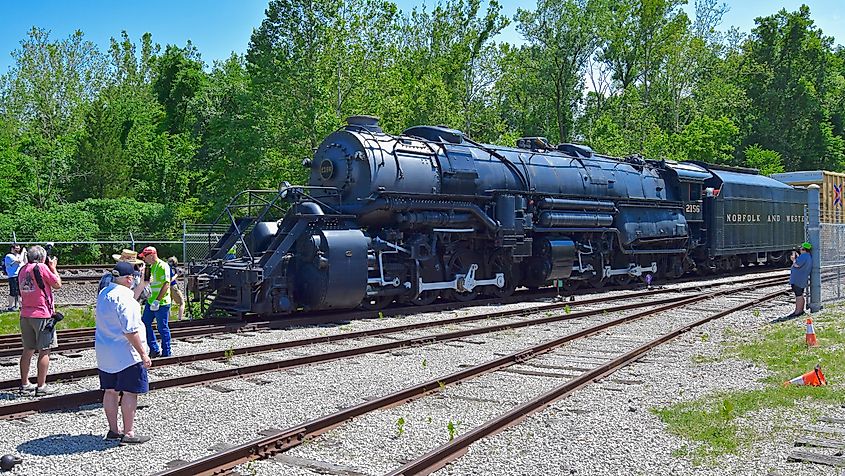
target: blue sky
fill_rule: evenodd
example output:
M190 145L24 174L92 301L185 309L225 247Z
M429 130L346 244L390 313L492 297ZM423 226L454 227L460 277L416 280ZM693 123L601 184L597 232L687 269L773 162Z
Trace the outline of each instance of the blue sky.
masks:
M152 0L139 1L91 0L86 1L36 0L21 1L7 0L3 5L0 17L0 73L6 72L12 62L11 53L33 25L51 30L53 37L65 37L77 29L81 29L87 38L106 49L110 37L119 35L121 30L126 30L134 40L147 31L152 33L154 41L163 45L171 42L182 46L189 38L198 48L206 62L226 58L233 51L240 53L245 51L253 28L257 27L263 18L267 0ZM845 44L845 3L841 0L814 0L773 2L744 0L727 0L730 10L725 17L723 27L736 26L746 32L754 27L754 17L773 13L781 8L794 11L803 3L809 4L814 21L826 34L834 37L837 44ZM532 5L529 1L501 0L504 14L512 17L519 6ZM519 35L512 25L497 38L501 41L520 42ZM407 9L424 4L423 0L397 0L401 9ZM691 14L692 4L686 7ZM430 6L434 1L426 0Z

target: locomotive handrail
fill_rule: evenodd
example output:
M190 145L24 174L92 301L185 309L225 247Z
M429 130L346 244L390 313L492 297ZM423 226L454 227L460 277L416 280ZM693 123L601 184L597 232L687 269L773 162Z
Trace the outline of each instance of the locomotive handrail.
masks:
M241 207L235 203L239 198L245 194L260 193L278 193L278 190L249 189L236 193L229 202L220 213L215 220L210 223L210 227L218 224L225 215L226 211L232 207Z
M385 208L389 208L394 211L425 210L452 211L463 211L468 212L478 218L489 231L494 232L499 229L499 223L491 218L476 205L471 203L463 204L454 202L444 203L421 203L413 199L405 200L398 200L388 197L384 197L375 200L361 209L358 214L363 215Z
M493 157L495 157L500 161L517 176L523 186L525 191L531 190L530 180L527 171L520 171L512 161L494 149L487 147L482 144L475 141L464 135L463 139L477 148L489 154ZM525 168L525 164L522 162L523 168Z
M646 249L626 248L622 243L618 228L614 227L534 227L533 231L539 233L560 233L587 232L615 233L619 247L624 254L657 254L686 253L686 248L662 249Z
M341 214L341 212L334 207L306 192L306 190L321 190L333 192L337 194L338 201L340 204L341 198L340 192L336 187L314 186L288 186L279 191L282 198L288 198L288 193L292 191L303 196L308 199L317 203L322 207L328 209L336 214Z

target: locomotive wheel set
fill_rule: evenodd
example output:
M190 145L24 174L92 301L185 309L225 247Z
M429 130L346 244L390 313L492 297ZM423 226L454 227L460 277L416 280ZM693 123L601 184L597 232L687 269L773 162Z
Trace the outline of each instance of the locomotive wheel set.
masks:
M428 304L439 298L466 302L480 295L505 297L519 287L537 288L554 282L569 288L624 283L650 275L656 279L673 279L693 271L704 274L735 269L745 265L787 265L789 254L804 239L805 192L759 174L755 170L721 167L700 163L645 160L637 156L619 159L596 154L586 146L570 144L552 145L542 137L520 138L517 148L479 144L457 130L430 126L415 126L396 136L384 133L374 117L352 116L345 127L328 136L304 165L310 168L309 184L270 191L247 191L235 198L220 216L230 224L203 261L191 265L190 287L198 297L211 299L210 309L235 315L291 313L299 309L381 308L395 301ZM239 251L236 259L225 259L233 246ZM260 197L260 206L253 205L251 197Z

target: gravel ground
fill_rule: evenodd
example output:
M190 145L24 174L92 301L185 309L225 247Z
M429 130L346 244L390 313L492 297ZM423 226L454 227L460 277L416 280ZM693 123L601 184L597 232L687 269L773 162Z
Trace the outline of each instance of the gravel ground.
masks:
M192 337L185 340L174 340L173 345L173 355L185 355L287 341L359 331L377 329L481 314L492 311L529 309L538 305L536 302L491 306L479 306L446 312L387 317L380 319L360 320L341 325L314 326L281 330L264 329L246 332L222 334L201 338ZM97 364L93 349L54 354L50 368L51 372L62 372L87 368ZM18 358L14 357L0 358L0 380L16 378L18 374ZM444 330L455 330L490 325L491 321L485 320L447 326ZM444 331L442 327L403 332L402 338L416 337ZM581 305L576 301L571 304L574 311L580 311L600 308L603 304ZM496 323L522 320L526 317L495 319ZM286 351L289 355L304 355L299 348ZM641 298L630 302L645 302L648 298ZM245 357L236 356L231 361L236 362Z
M138 429L155 437L153 441L140 447L118 447L100 440L105 424L100 407L68 412L55 412L30 416L21 421L0 421L3 450L21 454L26 462L15 470L15 474L88 474L106 471L121 472L123 465L131 465L137 472L148 473L163 469L166 462L177 459L189 460L203 456L220 442L237 443L255 437L257 431L271 426L283 427L360 402L361 396L375 396L458 370L463 365L472 365L527 346L537 341L539 336L507 331L474 338L470 341L449 343L403 349L391 353L373 354L357 358L202 386L154 392L142 398L142 404L148 406L138 414ZM318 345L304 349L232 359L232 363L249 364L278 358L340 349L342 345ZM156 369L153 379L195 372L197 368L214 369L232 365L225 362L201 362L187 366ZM358 322L332 329L314 328L283 331L285 338L304 337L303 333L320 333L345 328L355 330L369 326L385 326L381 320ZM549 331L564 333L616 315L609 313L598 318L567 321L546 326ZM95 379L85 379L77 383L62 386L63 390L74 391L96 385ZM375 338L355 341L361 345L381 341ZM424 317L412 316L401 320L408 323ZM197 411L197 402L202 402L202 411ZM156 459L142 456L156 453Z
M582 319L533 328L490 334L461 341L405 349L202 386L153 392L141 399L145 408L138 412L138 430L154 437L153 441L140 447L117 447L100 439L106 425L99 406L76 411L33 415L21 421L0 422L0 453L11 452L23 455L25 462L13 474L97 474L103 472L122 472L131 467L133 472L148 473L163 469L168 460L199 458L227 443L232 445L255 437L257 432L268 427L283 428L360 402L362 397L380 395L518 350L557 335L563 335L601 320L615 318L619 315L611 313L592 319ZM370 445L356 446L360 439L332 437L335 432L291 452L290 456L305 457L322 446L322 440L335 442L328 447L349 458L365 453L371 461L339 460L342 465L354 464L357 472L374 475L392 468L402 462L394 457L410 457L448 438L445 428L449 421L458 422L459 433L559 382L559 378L530 378L518 373L502 371L446 390L442 394L387 411L365 416L336 431L343 432L361 425L370 431ZM340 332L408 323L483 311L477 308L444 313L363 321L330 328L310 328L236 335L226 339L208 339L195 343L179 342L173 349L178 353L191 353ZM203 369L216 369L345 348L335 344L236 358L229 362L206 362L156 369L152 379L170 377ZM576 347L543 358L543 362L568 362L584 365L601 361L600 346L585 347ZM249 474L317 474L312 470L271 462L256 462L244 470ZM62 365L74 368L90 366L94 356L84 353L82 358L56 358L55 369ZM615 342L633 344L645 328L631 327ZM95 379L88 379L66 386L69 391L95 387ZM395 438L397 417L393 411L407 420L403 437ZM623 392L604 390L602 405ZM676 353L668 358L674 365L687 362ZM376 338L356 341L355 346L384 341ZM676 313L670 319L689 319L688 313ZM418 444L410 443L412 435L425 435ZM648 378L649 385L663 378L659 373ZM674 378L689 381L682 368ZM0 368L4 375L14 374L14 368ZM393 451L396 444L409 446L405 451ZM458 468L462 461L448 469L464 475ZM609 380L601 388L620 385ZM654 417L642 410L637 416ZM491 393L505 387L504 395ZM527 365L516 369L541 369ZM479 453L473 448L467 458ZM636 370L634 366L617 375ZM436 332L433 328L419 335ZM524 467L535 468L536 462ZM664 435L658 441L669 441Z
M762 474L840 474L828 467L785 462L795 437L805 434L800 428L811 421L811 415L840 415L842 410L815 403L800 410L761 410L736 421L737 425L757 436L741 454L721 457L715 465L694 466L689 460L672 455L690 444L665 432L664 426L648 408L694 399L720 391L757 388L766 371L738 360L722 360L717 363L693 364L693 356L718 356L726 329L753 332L769 319L790 312L791 301L780 300L760 308L761 314L755 318L752 311L737 313L707 325L658 349L640 361L548 408L510 429L473 445L464 457L435 474L444 475L486 474L507 475L583 474L674 474L681 475ZM549 376L528 378L504 372L487 375L410 404L366 415L274 460L256 462L240 471L244 474L320 474L306 467L327 463L351 474L382 474L448 440L447 422L459 422L458 433L464 432L578 373L565 367L588 367L607 360L606 350L622 351L643 342L643 337L691 320L691 313L664 313L661 319L645 319L566 346L511 370L545 371ZM736 298L712 300L698 312L709 313ZM403 434L398 437L397 420L404 419Z
M96 298L98 290L98 283L94 282L84 282L66 281L61 289L54 291L54 297L56 305L61 306L65 306L72 305L77 306L92 305L96 302ZM8 285L5 278L0 281L0 294L4 307L6 304L6 298L8 295Z
M381 319L359 320L343 325L314 326L282 330L272 330L266 329L241 333L223 334L203 338L191 337L186 340L175 340L173 344L174 355L184 355L292 340L403 325L480 314L493 311L526 309L552 301L549 298L539 301L490 306L476 306L458 310L435 313L426 313L404 316L391 316ZM91 349L54 354L50 368L51 372L62 372L87 368L95 365L94 351ZM0 380L16 378L18 374L18 357L0 358ZM576 311L595 309L604 305L599 303L581 305L579 301L591 299L595 296L583 296L571 302L571 310ZM624 298L626 291L615 291L604 294L609 298ZM414 331L413 336L426 335L437 331L433 329ZM486 322L478 321L463 326L484 326ZM632 302L646 302L650 297L626 300ZM668 285L667 289L676 289L679 285ZM450 331L466 327L450 326ZM613 301L609 305L618 305L622 301ZM505 322L499 319L495 322Z
M765 320L788 312L791 303L782 301L776 305L761 307L762 314L755 318L752 312L741 312L708 324L670 344L657 349L645 359L618 373L643 380L642 384L625 386L625 392L608 391L600 385L590 386L528 419L520 425L473 445L465 457L435 474L441 475L480 474L478 468L484 468L483 474L547 474L553 471L559 474L599 474L746 475L761 474L799 475L840 474L837 470L825 466L785 462L795 438L805 434L801 429L816 415L841 415L841 408L813 402L796 409L762 410L736 420L737 426L755 436L739 455L725 455L712 465L694 466L688 459L674 457L673 452L691 446L688 442L665 432L663 423L647 409L677 402L693 400L715 392L759 387L757 380L765 376L766 372L745 362L730 359L713 362L693 363L693 356L717 357L726 338L725 329L751 333L765 324Z

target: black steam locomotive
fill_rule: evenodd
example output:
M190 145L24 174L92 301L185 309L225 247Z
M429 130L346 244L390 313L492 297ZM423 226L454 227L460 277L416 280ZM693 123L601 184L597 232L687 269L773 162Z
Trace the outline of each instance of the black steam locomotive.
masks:
M230 228L219 237L204 260L192 266L193 291L213 299L211 308L238 315L288 313L299 309L380 308L395 300L423 304L440 299L468 301L481 294L502 297L521 287L533 288L555 283L568 287L622 284L650 275L656 279L673 279L690 272L708 273L735 269L745 265L786 264L789 251L803 241L806 192L757 174L756 170L720 167L699 163L644 160L639 155L620 159L595 154L589 147L572 144L553 145L539 136L520 139L516 148L476 143L460 131L443 127L415 126L396 136L384 133L373 116L352 116L345 127L329 135L304 165L310 168L309 184L270 191L248 191L236 198L221 215Z

